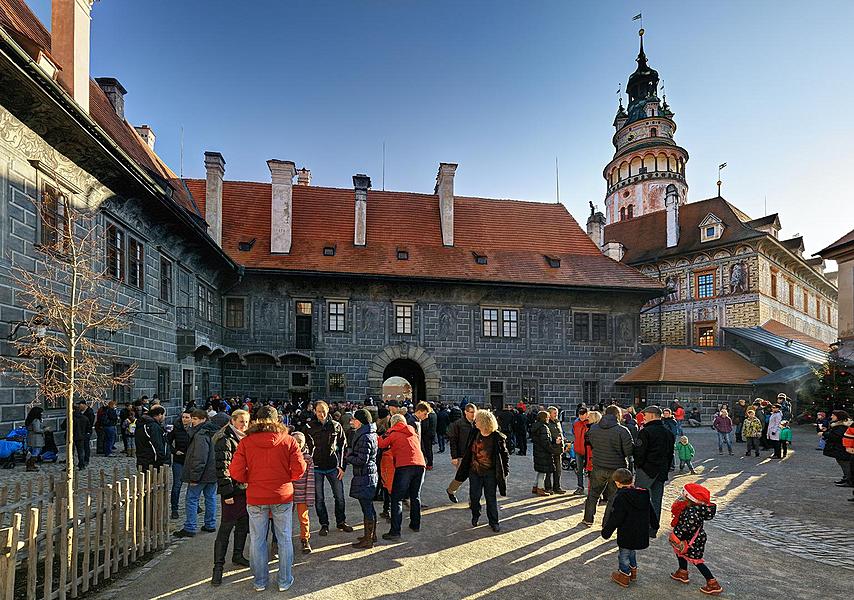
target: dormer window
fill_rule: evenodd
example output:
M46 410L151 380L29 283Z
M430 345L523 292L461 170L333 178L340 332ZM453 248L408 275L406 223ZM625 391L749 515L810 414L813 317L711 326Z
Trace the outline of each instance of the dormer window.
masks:
M398 249L397 252L397 259L400 260L408 260L409 258L409 254L407 250L403 249Z
M475 253L473 253L474 259L477 265L484 265L488 264L488 260L486 255L482 255Z
M326 256L335 256L336 250L335 246L325 246L323 249L323 255Z
M550 268L559 268L561 263L561 262L560 258L545 256L546 261Z
M724 229L724 223L715 215L711 213L699 224L701 243L717 240L721 237Z
M246 252L251 251L253 247L256 242L257 238L253 238L252 240L246 241L238 241L238 247L239 251Z

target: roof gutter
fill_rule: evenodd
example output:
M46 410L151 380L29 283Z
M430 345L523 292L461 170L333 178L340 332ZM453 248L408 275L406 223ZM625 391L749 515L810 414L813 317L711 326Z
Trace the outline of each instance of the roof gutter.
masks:
M11 50L12 54L4 53L12 64L16 66L22 74L40 85L63 111L68 116L91 134L93 140L115 159L118 164L124 168L134 181L183 222L202 236L205 242L232 268L237 269L237 264L178 206L167 197L165 188L159 184L143 169L94 121L90 115L82 111L76 103L70 100L66 92L57 82L46 76L37 64L15 41L4 29L0 26L0 40L3 48Z

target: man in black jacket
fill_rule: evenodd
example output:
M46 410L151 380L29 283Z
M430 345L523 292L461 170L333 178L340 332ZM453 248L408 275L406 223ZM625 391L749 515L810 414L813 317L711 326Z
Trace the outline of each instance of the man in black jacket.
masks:
M519 455L525 456L527 452L527 439L528 435L527 426L527 419L523 407L517 407L514 412L513 421L513 425L514 441Z
M448 439L450 447L451 462L454 467L458 467L461 459L465 452L468 439L474 425L474 420L477 409L475 405L468 403L465 407L463 418L453 421L448 430ZM451 502L455 503L459 502L454 493L459 489L463 482L454 479L449 485L446 491Z
M618 406L612 405L606 408L604 417L587 431L586 438L592 449L592 470L589 476L589 489L585 504L582 524L592 526L600 496L605 492L609 502L605 512L605 521L610 514L611 504L616 491L612 476L616 469L628 467L628 458L633 454L633 442L631 434L627 428L620 424L622 412Z
M668 478L670 469L673 463L673 449L676 442L675 435L661 422L662 410L657 406L648 406L643 410L644 416L644 426L639 432L633 453L636 470L635 483L637 487L649 490L657 521L660 520L664 485ZM655 537L659 528L650 526L649 537Z
M166 460L166 448L162 424L165 419L165 409L161 406L154 408L148 413L141 416L138 420L135 433L136 456L138 469L143 472L152 467L157 468L165 464Z
M307 424L305 432L312 440L314 447L313 457L315 479L315 507L321 527L318 535L327 536L329 531L329 515L325 504L324 481L329 482L334 498L336 523L337 529L349 534L354 529L346 523L346 515L343 483L344 471L344 454L346 447L346 436L341 424L329 417L329 407L326 402L318 401L315 405L315 419L310 420Z
M238 409L232 413L229 424L218 431L212 438L217 478L217 490L222 499L223 511L219 530L214 545L214 563L211 583L216 586L221 584L223 572L231 531L234 530L234 540L232 556L232 563L246 567L250 566L243 554L249 529L249 519L246 507L246 492L247 484L233 480L230 475L229 468L240 441L244 436L249 424L249 412Z
M175 519L179 518L178 510L182 481L183 466L190 440L189 430L191 426L191 417L192 409L185 408L180 417L175 419L166 439L172 456L171 464L172 476L172 486L170 495L171 513L170 518Z
M437 418L433 408L426 402L421 401L415 407L414 415L420 426L420 439L421 449L425 459L426 467L428 471L433 469L433 453L432 449L434 436L435 435Z
M189 484L185 498L185 522L183 528L172 533L176 537L192 537L196 535L197 518L200 496L204 495L204 524L200 530L207 532L216 532L216 506L217 476L213 442L212 437L218 430L217 426L208 419L207 412L201 409L195 409L191 415L192 428L190 432L190 441L183 467L182 481Z

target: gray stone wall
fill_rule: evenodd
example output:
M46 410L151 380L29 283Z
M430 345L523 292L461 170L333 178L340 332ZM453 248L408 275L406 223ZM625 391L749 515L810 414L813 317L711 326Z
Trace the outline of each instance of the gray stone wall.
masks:
M680 385L659 385L647 387L647 405L657 404L663 407L669 406L675 399L679 399L681 405L687 410L696 405L700 406L703 425L710 426L714 415L721 404L726 404L731 412L733 407L741 398L750 402L753 398L752 386L716 386L708 385L702 386Z

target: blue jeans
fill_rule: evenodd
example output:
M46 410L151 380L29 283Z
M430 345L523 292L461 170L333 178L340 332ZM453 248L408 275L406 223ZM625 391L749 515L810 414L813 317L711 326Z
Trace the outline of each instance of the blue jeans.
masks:
M727 447L729 452L732 453L732 433L730 432L722 433L724 432L717 432L718 439L718 443L719 451L722 452L724 443Z
M278 542L279 566L277 582L279 586L291 586L294 580L292 572L293 566L292 515L293 510L293 503L268 505L246 505L249 516L249 530L251 553L250 562L254 577L254 587L259 588L266 588L269 578L268 548L267 537L272 514L272 522L276 538Z
M479 518L481 511L480 499L482 493L485 498L486 504L486 509L488 521L491 526L495 526L499 524L499 520L497 498L496 494L497 490L497 480L494 471L479 476L474 470L471 470L469 476L470 492L469 496L470 502L470 507L473 519Z
M396 468L391 493L391 528L389 533L396 535L400 534L402 523L402 500L408 497L410 501L410 527L415 530L420 529L421 515L420 491L424 480L425 466L410 465Z
M324 480L328 481L332 490L335 508L336 525L340 525L346 522L345 506L343 481L338 479L338 472L337 468L333 470L325 470L315 469L315 506L319 521L321 526L329 526L329 517L325 503L325 499Z
M172 478L172 483L170 499L171 509L174 512L178 512L180 495L182 484L183 463L176 463L173 456L173 461L171 466Z
M188 485L185 501L185 519L184 530L189 532L196 533L197 517L200 495L204 495L205 512L204 513L204 526L213 530L216 526L216 500L217 484L215 483L201 483L194 485Z
M444 434L439 434L438 436L437 434L438 442L438 448L440 453L443 453L445 451L446 439Z
M358 499L361 508L364 520L369 521L376 521L377 517L373 503L373 498L366 499L360 498Z
M104 443L104 452L105 456L111 456L114 444L116 440L117 430L115 426L106 426L103 430L105 440Z
M636 555L636 551L622 548L619 548L618 555L618 560L619 570L626 575L630 575L631 571L631 568L637 568Z

